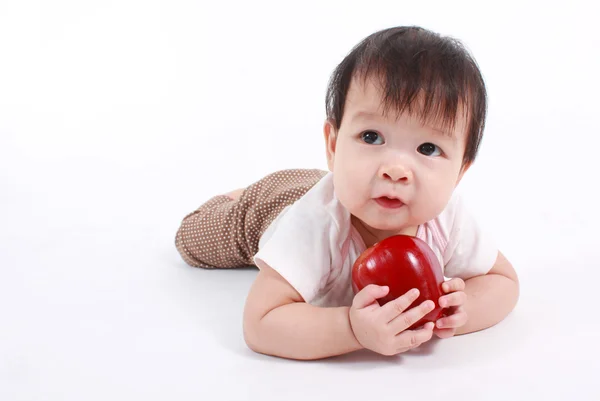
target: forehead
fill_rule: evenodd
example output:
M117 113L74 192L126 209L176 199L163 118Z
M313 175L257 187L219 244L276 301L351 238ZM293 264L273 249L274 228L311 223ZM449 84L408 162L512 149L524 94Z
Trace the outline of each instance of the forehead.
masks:
M418 122L418 124L431 130L432 133L442 135L449 136L456 140L463 140L466 136L466 128L468 122L464 107L459 101L456 117L453 128L444 125L442 121L433 115L427 116L421 116L424 102L424 95L422 92L413 101L410 107L411 111L406 107L401 113L392 105L385 105L383 93L380 81L370 78L365 80L353 78L350 84L345 103L343 120L353 123L363 120L376 120L397 121L401 119L407 119Z

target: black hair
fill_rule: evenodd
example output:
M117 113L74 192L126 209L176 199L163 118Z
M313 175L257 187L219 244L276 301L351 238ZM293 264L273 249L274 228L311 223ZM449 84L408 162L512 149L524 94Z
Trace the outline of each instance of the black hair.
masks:
M384 115L391 107L400 114L407 108L412 115L415 111L423 124L433 120L445 130L453 130L458 116L459 101L467 117L467 139L462 165L469 165L475 160L484 131L487 107L487 96L484 81L476 62L459 40L450 37L446 37L417 26L390 28L373 33L357 44L335 69L331 76L326 93L326 109L327 119L339 130L344 112L344 107L348 90L353 79L360 78L365 82L370 78L378 78L382 89ZM415 110L412 102L418 102L421 97L422 105Z

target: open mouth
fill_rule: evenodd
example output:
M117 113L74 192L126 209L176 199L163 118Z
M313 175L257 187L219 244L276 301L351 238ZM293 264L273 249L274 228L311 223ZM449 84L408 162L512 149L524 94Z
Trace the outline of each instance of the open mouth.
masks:
M385 196L377 198L375 200L381 207L392 209L399 208L404 205L404 203L398 199L394 198L389 198Z

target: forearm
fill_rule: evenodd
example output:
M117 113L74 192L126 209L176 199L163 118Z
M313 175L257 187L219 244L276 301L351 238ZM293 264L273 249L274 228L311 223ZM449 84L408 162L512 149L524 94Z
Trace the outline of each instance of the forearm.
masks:
M464 334L481 330L488 328L500 322L512 311L516 304L519 296L519 283L505 276L497 274L488 274L486 275L474 277L465 281L465 289L464 291L467 295L467 300L464 305L468 318L467 324L459 328L456 334Z
M273 309L262 318L256 328L253 343L251 348L257 352L291 359L310 360L326 358L351 352L363 348L356 339L350 325L349 316L349 307L323 308L300 302L295 302Z

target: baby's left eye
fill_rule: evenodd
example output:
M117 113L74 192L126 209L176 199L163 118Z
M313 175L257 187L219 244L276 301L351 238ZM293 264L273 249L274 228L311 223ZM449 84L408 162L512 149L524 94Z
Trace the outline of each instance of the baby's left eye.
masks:
M440 156L441 154L441 150L437 145L430 143L425 143L421 145L418 148L419 153L421 153L427 156Z

